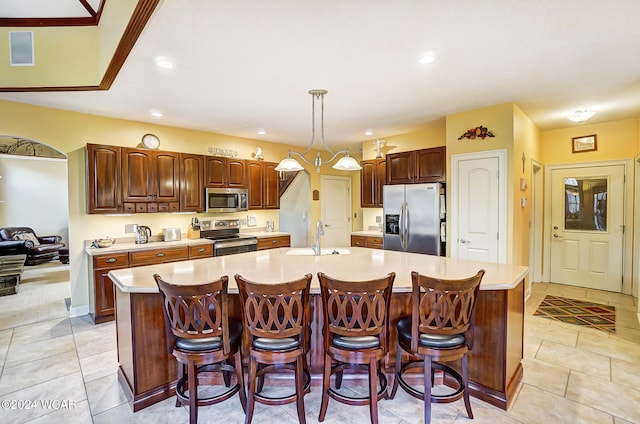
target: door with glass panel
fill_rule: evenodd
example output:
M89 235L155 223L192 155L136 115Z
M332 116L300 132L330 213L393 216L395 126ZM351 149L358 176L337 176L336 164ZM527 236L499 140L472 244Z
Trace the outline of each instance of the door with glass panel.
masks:
M554 169L551 173L551 245L550 278L551 282L618 292L622 292L624 245L624 165L619 165L581 168Z

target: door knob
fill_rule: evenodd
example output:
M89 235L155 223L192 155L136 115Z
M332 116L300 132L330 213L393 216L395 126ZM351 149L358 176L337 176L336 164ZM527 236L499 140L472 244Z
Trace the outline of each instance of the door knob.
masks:
M559 238L559 235L558 234L554 234L553 237L555 238Z
M459 239L459 242L462 244L470 244L471 242L471 241L463 239Z

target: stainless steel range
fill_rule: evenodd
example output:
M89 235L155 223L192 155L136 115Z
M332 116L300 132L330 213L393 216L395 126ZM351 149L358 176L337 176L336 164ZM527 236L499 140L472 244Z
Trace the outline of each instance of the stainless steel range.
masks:
M200 237L214 240L214 256L220 256L248 252L257 250L257 238L254 236L240 234L240 223L238 219L229 219L225 220L214 220L200 221Z

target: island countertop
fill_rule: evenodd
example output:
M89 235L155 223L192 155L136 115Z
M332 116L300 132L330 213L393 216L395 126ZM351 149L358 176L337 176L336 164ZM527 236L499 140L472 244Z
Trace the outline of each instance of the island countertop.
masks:
M312 283L312 292L319 293L319 286L316 275L320 271L332 277L345 280L366 280L379 278L391 272L395 272L394 292L411 292L411 272L414 271L437 278L454 279L472 276L483 268L486 272L481 284L480 290L510 290L522 281L528 272L528 267L522 266L479 262L427 255L383 250L352 247L335 249L338 251L351 253L331 254L318 256L298 254L305 248L280 248L241 254L115 270L109 271L109 276L121 292L136 293L158 293L157 286L152 275L158 273L167 281L177 284L201 284L215 280L224 275L229 275L229 292L238 292L233 276L237 273L250 280L263 283L283 282L298 279L310 272L314 277ZM333 250L329 247L322 250Z

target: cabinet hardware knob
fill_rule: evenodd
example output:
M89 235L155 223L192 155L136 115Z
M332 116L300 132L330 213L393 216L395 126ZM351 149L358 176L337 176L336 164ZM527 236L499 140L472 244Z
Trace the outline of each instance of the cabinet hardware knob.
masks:
M355 246L359 246L362 244L359 242L354 243L357 245Z
M117 262L117 259L115 258L109 258L105 260L105 263L113 263Z
M272 240L272 243L275 244L277 243L277 240Z
M158 253L157 252L156 257L164 257L165 255L165 253L161 252L162 253Z
M199 247L198 252L204 252L205 250L205 248L200 248Z

